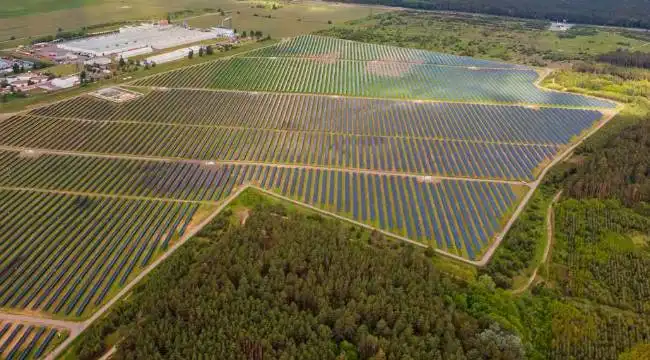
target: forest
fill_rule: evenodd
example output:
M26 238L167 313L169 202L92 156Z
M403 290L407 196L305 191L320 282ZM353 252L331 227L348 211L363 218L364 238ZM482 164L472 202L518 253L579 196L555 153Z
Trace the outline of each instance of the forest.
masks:
M373 4L428 10L454 11L526 18L560 21L566 20L572 23L607 25L636 28L650 28L650 18L644 15L650 13L650 3L643 0L632 0L622 3L611 0L573 1L552 0L546 1L524 0L377 0L345 0L341 2Z
M617 50L599 56L598 61L604 62L619 66L628 67L650 68L650 53L638 51Z
M233 211L227 211L199 233L195 239L157 269L149 281L83 337L75 354L81 359L95 359L107 349L102 340L119 328L120 341L114 359L190 358L247 359L438 359L523 359L525 351L521 338L486 315L472 314L455 300L464 287L434 267L426 252L405 244L383 239L381 235L341 224L318 216L288 210L282 205L257 200L255 208L244 210L250 212L243 227L230 220Z

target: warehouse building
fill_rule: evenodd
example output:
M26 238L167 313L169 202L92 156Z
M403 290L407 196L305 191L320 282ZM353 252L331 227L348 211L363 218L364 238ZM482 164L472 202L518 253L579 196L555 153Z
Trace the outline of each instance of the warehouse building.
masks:
M58 44L58 48L78 54L92 57L101 56L120 56L125 57L146 54L158 50L175 47L207 40L233 36L233 31L229 29L213 28L206 31L186 28L180 26L160 24L144 24L137 26L127 26L120 28L119 32L65 42Z

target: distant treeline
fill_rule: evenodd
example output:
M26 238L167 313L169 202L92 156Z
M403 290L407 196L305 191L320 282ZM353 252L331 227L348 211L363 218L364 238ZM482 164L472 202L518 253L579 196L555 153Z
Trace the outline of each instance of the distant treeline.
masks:
M31 43L33 44L45 42L50 42L56 40L70 40L91 35L95 32L93 30L101 29L126 24L129 22L127 21L116 21L114 22L109 22L86 26L75 30L64 31L63 29L59 28L55 34L47 35L31 39Z
M650 53L640 52L642 51L636 51L632 52L624 50L618 50L604 54L603 54L598 57L598 61L610 63L610 64L620 66L629 67L650 68Z
M575 1L553 0L544 1L534 0L335 0L339 2L374 4L403 7L427 10L437 10L479 13L537 19L564 20L575 23L606 25L641 28L650 28L650 2L643 0L631 0L624 2L609 0Z

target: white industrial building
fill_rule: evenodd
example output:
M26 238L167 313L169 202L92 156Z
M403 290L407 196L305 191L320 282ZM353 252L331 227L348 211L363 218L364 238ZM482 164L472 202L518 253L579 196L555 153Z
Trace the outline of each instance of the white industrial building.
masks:
M194 51L194 55L198 56L200 45L191 47L180 49L174 51L153 56L147 58L146 61L150 63L153 62L157 64L161 64L178 60L188 56L190 51Z
M156 50L165 49L212 39L234 36L233 29L212 28L208 31L196 30L173 25L143 24L138 26L128 26L120 28L119 32L60 43L58 47L80 55L93 56L111 56L115 55L125 57L145 54Z
M77 76L70 76L66 78L56 78L51 81L51 83L54 87L63 89L68 88L70 88L78 84L79 84L79 77Z

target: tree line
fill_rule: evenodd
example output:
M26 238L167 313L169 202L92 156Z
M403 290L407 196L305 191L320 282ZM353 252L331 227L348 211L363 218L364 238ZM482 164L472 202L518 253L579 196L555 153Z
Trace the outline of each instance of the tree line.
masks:
M623 5L619 2L611 0L575 1L551 0L546 1L530 0L343 0L343 2L354 3L375 4L427 10L459 11L464 12L489 14L493 15L561 21L565 20L575 23L618 26L636 28L650 28L650 3L643 0L630 0Z
M641 68L650 69L650 53L647 53L639 51L634 51L622 50L620 49L615 51L606 53L598 56L597 60L599 61L608 63L614 65L626 67L636 67Z

